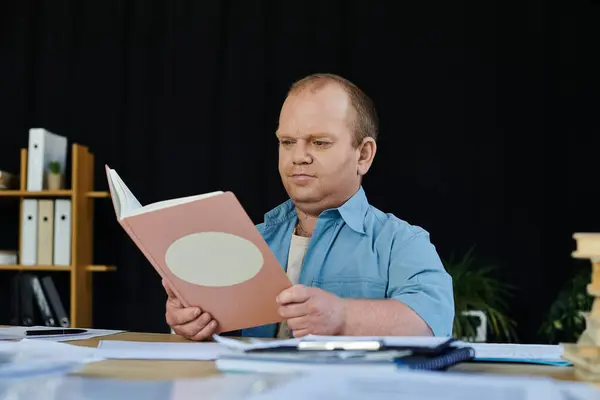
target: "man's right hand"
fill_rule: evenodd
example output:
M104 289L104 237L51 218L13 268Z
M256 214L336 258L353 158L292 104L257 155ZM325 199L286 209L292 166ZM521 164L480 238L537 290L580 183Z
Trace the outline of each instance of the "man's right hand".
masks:
M188 339L197 341L206 339L212 336L216 329L217 325L217 321L213 319L210 314L196 307L184 307L173 291L172 291L167 282L163 278L162 283L168 296L166 303L166 321L175 333Z

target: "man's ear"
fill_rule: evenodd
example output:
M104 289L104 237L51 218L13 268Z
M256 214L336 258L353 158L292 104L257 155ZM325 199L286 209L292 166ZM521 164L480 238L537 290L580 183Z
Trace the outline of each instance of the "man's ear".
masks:
M377 148L375 140L371 137L365 137L357 148L357 173L362 176L366 174L370 168L374 159L376 152Z

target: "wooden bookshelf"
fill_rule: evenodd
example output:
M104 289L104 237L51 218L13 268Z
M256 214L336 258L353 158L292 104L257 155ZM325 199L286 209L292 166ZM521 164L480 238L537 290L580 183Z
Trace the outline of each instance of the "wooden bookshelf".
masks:
M72 196L73 192L72 190L52 190L38 191L16 190L0 190L0 197L11 197L34 198L46 198L50 197L55 198L68 198ZM84 194L88 198L107 198L111 195L107 192L103 192L91 191Z
M116 270L116 266L104 265L93 265L93 227L94 199L109 198L110 193L93 191L94 163L94 156L86 146L75 143L71 147L71 189L60 190L27 191L27 149L21 149L20 168L20 190L0 190L0 197L14 197L20 199L19 240L18 260L21 260L22 251L21 234L23 206L23 199L30 198L71 198L71 265L67 266L39 265L0 265L0 271L4 270L21 271L68 272L70 276L70 305L69 316L72 327L92 328L92 298L93 293L92 272L107 272Z

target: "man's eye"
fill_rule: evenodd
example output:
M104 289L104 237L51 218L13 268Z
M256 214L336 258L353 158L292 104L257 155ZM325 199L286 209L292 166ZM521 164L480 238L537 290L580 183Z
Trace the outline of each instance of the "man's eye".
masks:
M329 142L318 140L314 141L314 143L316 146L324 146L330 143L327 143Z
M280 143L282 145L287 146L292 144L292 141L290 140L281 140Z

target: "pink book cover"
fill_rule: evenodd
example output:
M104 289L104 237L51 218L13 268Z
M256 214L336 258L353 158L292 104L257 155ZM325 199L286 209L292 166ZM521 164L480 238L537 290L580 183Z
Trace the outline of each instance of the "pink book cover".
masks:
M218 321L218 333L283 321L277 312L276 295L292 285L278 261L233 193L224 193L125 217L117 220L148 260L167 282L185 306L197 306L209 313ZM109 185L113 203L115 198L112 185Z

